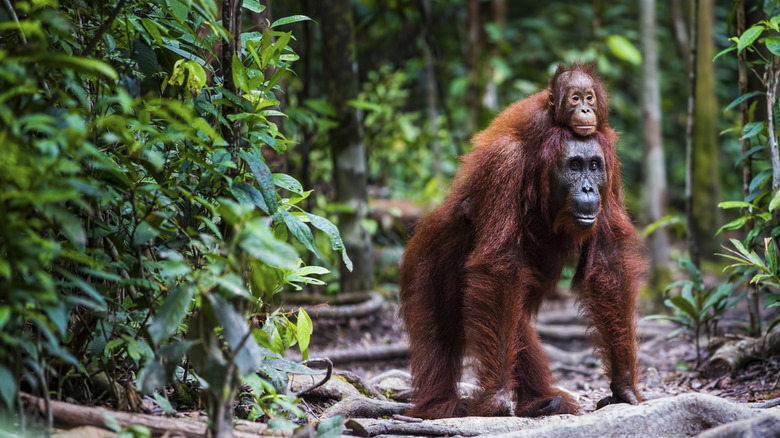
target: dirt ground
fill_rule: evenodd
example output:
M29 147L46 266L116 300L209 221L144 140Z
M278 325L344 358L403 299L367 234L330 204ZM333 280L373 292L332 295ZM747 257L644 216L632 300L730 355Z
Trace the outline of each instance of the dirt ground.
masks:
M706 393L737 402L758 402L780 397L780 351L768 358L752 360L739 372L714 379L705 379L694 369L696 360L695 347L688 337L671 338L667 337L675 328L673 324L652 320L641 320L639 324L640 341L639 364L641 373L640 390L645 400L692 392ZM585 323L578 317L573 298L563 294L556 299L547 300L539 316L540 335L544 344L553 346L554 350L566 352L561 355L565 360L567 351L575 363L551 359L551 366L558 385L576 395L585 413L593 410L597 401L608 394L608 382L604 376L598 359L593 353L585 332ZM328 312L321 312L320 318L313 315L314 327L310 357L334 351L350 351L358 353L378 347L406 343L406 337L398 317L396 302L391 296L377 313L362 317L331 319L323 316ZM394 358L355 360L336 364L335 368L351 371L367 379L392 369L409 370L408 359L399 355ZM476 384L468 359L464 363L464 382ZM708 357L706 340L701 339L702 361ZM743 324L737 323L728 328L728 332L739 333Z

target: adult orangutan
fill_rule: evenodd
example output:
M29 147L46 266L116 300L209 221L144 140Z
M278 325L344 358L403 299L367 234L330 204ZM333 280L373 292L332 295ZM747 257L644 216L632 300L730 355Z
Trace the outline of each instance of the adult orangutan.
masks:
M625 402L635 404L642 400L637 388L636 298L645 267L634 228L624 207L619 164L615 149L617 135L608 125L608 98L592 67L576 64L569 68L559 66L546 89L508 107L482 132L473 137L473 150L465 156L445 201L418 224L403 256L401 270L401 313L409 338L415 403L407 415L430 418L470 415L492 416L505 415L534 416L577 412L579 404L565 393L554 389L548 362L532 323L545 296L554 289L566 262L578 256L578 264L572 285L584 314L589 318L613 393L597 405ZM479 389L469 400L460 400L457 389L464 354L472 355Z

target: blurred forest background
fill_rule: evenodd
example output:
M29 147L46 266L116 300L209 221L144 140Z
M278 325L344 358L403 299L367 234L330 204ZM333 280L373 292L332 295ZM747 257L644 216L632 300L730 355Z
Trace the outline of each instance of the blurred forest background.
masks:
M780 8L774 0L567 1L483 0L161 0L92 2L84 0L4 0L0 9L0 281L0 405L16 426L26 427L19 414L28 394L136 409L137 389L164 407L190 399L189 387L199 387L215 433L227 433L239 381L253 388L252 418L285 428L300 411L287 387L287 373L313 373L282 355L296 343L306 359L313 324L306 312L288 313L279 303L301 288L327 294L378 289L395 299L398 263L411 226L443 198L471 138L506 106L545 87L558 63L595 63L610 94L611 125L622 134L618 145L627 204L646 243L653 270L640 313L661 313L686 332L710 334L729 309L746 308L745 332L759 337L779 322L774 311L780 302L777 251L780 157L777 151L776 92L780 55ZM173 383L174 393L158 390Z

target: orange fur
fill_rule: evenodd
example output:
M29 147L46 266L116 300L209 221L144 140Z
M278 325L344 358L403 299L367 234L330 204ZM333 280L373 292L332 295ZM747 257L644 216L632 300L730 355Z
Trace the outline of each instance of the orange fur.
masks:
M640 397L637 389L635 311L636 299L645 264L638 251L638 239L623 205L620 167L615 148L617 134L607 125L607 96L593 71L577 65L572 68L588 72L598 84L598 130L592 135L603 149L607 179L597 224L587 233L568 225L550 205L550 174L573 134L567 127L557 124L551 100L563 85L556 83L557 73L548 88L513 104L496 117L489 127L473 138L473 151L463 157L463 163L444 202L419 223L403 257L401 271L401 313L410 341L410 357L414 391L414 407L406 414L431 419L459 414L482 415L526 415L577 412L578 404L552 388L552 376L542 346L532 326L544 296L554 289L565 263L572 257L580 257L573 284L584 313L590 318L607 373L613 384ZM474 356L479 388L464 409L456 388L461 376L461 359L467 354Z

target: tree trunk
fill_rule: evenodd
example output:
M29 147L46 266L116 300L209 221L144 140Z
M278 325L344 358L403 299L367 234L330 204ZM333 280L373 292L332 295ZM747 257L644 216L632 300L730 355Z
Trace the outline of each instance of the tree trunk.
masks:
M238 47L240 43L241 25L241 12L243 0L223 0L222 5L222 19L223 25L232 37L232 39L222 41L221 56L221 64L223 81L223 85L226 90L236 93L237 89L233 81L232 72L232 61L234 56L238 54ZM222 126L222 136L227 143L229 148L235 148L239 147L238 142L240 135L239 129L241 121L237 120L226 127ZM223 116L227 121L229 115L236 113L236 109L228 105L223 105Z
M438 178L441 177L441 148L438 139L438 132L439 128L438 121L438 110L437 87L434 59L432 51L432 44L433 38L430 26L431 0L419 0L419 6L422 17L422 48L426 69L426 82L428 105L429 131L431 138L431 148L433 156L433 175Z
M685 155L686 159L686 179L685 183L686 203L686 239L688 244L689 254L692 263L698 267L700 265L699 248L696 237L698 225L693 214L693 204L694 198L693 183L694 163L693 159L695 114L696 106L696 79L697 69L693 67L697 64L696 38L698 27L698 18L699 0L691 0L690 27L690 43L688 68L689 78L689 89Z
M659 83L658 76L658 62L656 48L656 31L655 0L640 0L640 35L643 52L643 83L642 94L643 116L643 137L646 155L644 176L647 189L646 215L649 222L655 222L666 216L666 205L667 187L662 139ZM664 227L659 227L647 238L651 257L652 273L651 283L656 285L665 284L669 277L669 269L667 265L669 254L669 243L668 230ZM663 286L654 289L663 290Z
M313 47L315 43L314 35L315 23L307 21L303 23L303 43L301 46L300 51L302 66L301 80L303 85L300 95L299 103L304 104L313 95L312 90L312 73ZM311 178L310 161L310 153L312 144L314 140L314 127L304 125L303 129L301 145L298 149L301 155L301 159L300 180L304 188L311 188L312 184ZM302 7L303 14L310 17L314 16L312 4L312 0L302 0ZM311 196L304 200L306 210L311 212L313 204L313 200Z
M501 57L501 47L506 19L506 0L492 0L491 17L499 31L499 39L496 41L491 41L491 57L494 59ZM495 80L494 68L492 62L487 68L487 80L482 101L483 106L496 114L499 110L498 85Z
M747 300L749 313L749 332L751 336L758 337L761 333L759 306L759 295L756 287L749 287ZM742 178L744 199L747 200L750 193L750 184L753 178L752 167L752 156L746 156L746 152L750 149L750 139L741 138L742 153L744 157L742 165ZM738 82L739 95L743 95L747 94L749 81L747 69L747 51L739 52ZM735 5L737 25L737 35L741 36L746 29L745 0L737 0ZM748 105L747 101L740 104L740 110L741 126L743 127L749 122ZM749 232L754 226L754 221L750 218L745 225L745 233ZM750 213L747 208L743 213L747 215Z
M356 111L348 102L357 98L358 88L357 66L355 62L355 46L351 5L349 0L322 0L318 2L321 21L324 65L328 100L335 112L335 119L338 125L330 131L329 138L334 166L333 176L336 189L336 202L350 207L352 211L339 214L338 222L344 245L354 264L354 269L350 272L341 263L341 291L365 291L373 288L373 262L370 236L361 223L367 214L367 190L366 157Z
M679 54L685 66L686 73L690 74L691 49L689 39L685 27L685 19L683 16L681 4L681 0L672 0L671 7L672 18L675 40Z
M466 91L467 119L465 125L468 136L471 136L478 128L479 115L481 111L480 84L481 80L479 68L479 57L481 46L481 32L480 5L479 0L467 0L467 36L466 59L467 77L468 83Z
M695 64L696 80L692 160L692 187L691 218L694 225L692 232L701 256L708 259L715 259L715 254L720 248L720 238L715 236L718 229L719 217L718 203L720 199L717 120L718 116L718 107L716 97L714 64L712 60L714 53L714 19L713 0L699 0L698 19L698 27L695 38L697 51Z

